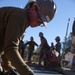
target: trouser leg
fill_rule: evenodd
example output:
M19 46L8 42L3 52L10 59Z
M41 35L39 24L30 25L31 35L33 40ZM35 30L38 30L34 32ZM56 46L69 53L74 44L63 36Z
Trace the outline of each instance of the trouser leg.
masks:
M41 61L40 61L43 56L43 53L42 50L39 58L39 66L41 63Z
M32 52L31 51L29 52L28 61L31 61Z
M45 58L44 61L44 66L48 66L47 65L48 61L47 63L47 58Z
M28 61L30 61L30 51L28 54Z
M44 57L44 53L45 55L48 50L48 48L44 48L43 53L43 55ZM47 66L47 58L45 58L44 61L44 66Z
M22 53L21 54L22 58L24 58L24 49L22 49Z

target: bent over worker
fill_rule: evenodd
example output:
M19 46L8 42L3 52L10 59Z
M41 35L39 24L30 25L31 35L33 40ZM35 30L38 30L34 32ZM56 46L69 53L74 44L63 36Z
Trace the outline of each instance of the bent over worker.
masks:
M18 45L23 34L27 27L31 26L32 28L35 27L40 26L42 23L45 27L46 23L50 22L53 18L55 14L56 8L56 7L55 3L51 0L39 0L33 1L34 0L30 1L29 1L24 9L23 9L16 7L4 7L0 8L0 52L2 56L3 62L3 66L4 70L10 71L8 70L12 69L12 64L15 67L18 72L22 75L34 75L33 72L27 64L25 63L20 54L18 51ZM44 7L45 5L45 9Z

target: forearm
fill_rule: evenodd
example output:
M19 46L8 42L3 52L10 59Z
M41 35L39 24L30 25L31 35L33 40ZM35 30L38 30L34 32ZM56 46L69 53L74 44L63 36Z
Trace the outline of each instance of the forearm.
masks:
M21 75L30 75L28 74L32 73L32 71L29 67L29 66L26 65L26 64L21 57L18 51L19 50L10 50L5 54L7 58L11 61L12 64L17 70ZM21 69L22 69L22 70L21 71Z

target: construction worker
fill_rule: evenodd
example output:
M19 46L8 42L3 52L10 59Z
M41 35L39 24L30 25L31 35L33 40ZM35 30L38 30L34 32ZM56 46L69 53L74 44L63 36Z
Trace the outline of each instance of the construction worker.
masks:
M61 45L60 41L60 37L58 35L55 39L56 43L55 47L56 51L59 53L59 57L60 55Z
M31 57L32 57L35 46L39 46L38 45L34 40L33 36L31 36L30 38L30 42L29 40L25 45L25 46L28 45L28 62L31 62Z
M0 51L3 62L3 69L6 70L7 73L10 69L13 69L13 65L20 74L21 75L34 75L32 70L30 68L24 61L21 56L18 50L18 45L20 41L23 34L27 27L31 26L32 28L34 27L41 26L39 25L43 24L43 26L47 26L45 25L52 20L55 14L56 10L56 6L54 2L55 1L49 0L39 0L33 1L34 0L30 1L29 1L24 9L23 9L16 7L4 7L0 8Z
M72 29L72 40L71 51L73 53L75 53L75 17L73 22Z
M41 59L44 55L50 48L50 47L45 37L44 38L44 34L41 32L39 32L40 41L41 41L40 47L41 49L39 61L39 65L41 65L40 59L41 61ZM44 66L46 66L46 62L47 63L45 58L44 61Z
M61 55L60 57L61 46L60 37L58 35L55 39L56 42L55 49L59 54L59 65L61 62Z
M55 48L54 44L55 43L51 42L51 46L50 46L53 51Z
M71 51L73 55L72 63L71 70L75 72L75 17L73 22L72 29L72 42L71 47Z

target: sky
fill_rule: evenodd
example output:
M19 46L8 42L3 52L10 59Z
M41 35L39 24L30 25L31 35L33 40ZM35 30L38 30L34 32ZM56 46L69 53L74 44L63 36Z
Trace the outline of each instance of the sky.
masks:
M72 27L75 15L75 0L54 0L54 1L57 6L57 12L54 17L53 20L48 23L47 28L43 27L39 27L33 28L29 27L26 29L26 33L23 34L25 34L24 39L24 41L28 40L29 41L31 36L35 37L34 38L34 41L39 44L37 45L41 45L40 44L39 32L43 32L44 35L47 40L49 45L51 45L51 41L52 42L55 44L56 44L55 39L56 36L60 36L61 40L62 43L64 40L65 34L66 36L66 31L68 23L68 19L70 18L70 21L68 29L68 33L67 37L70 33L71 31L72 33ZM19 7L22 8L20 7L25 8L23 7L27 4L28 0L0 0L0 7L9 6Z

